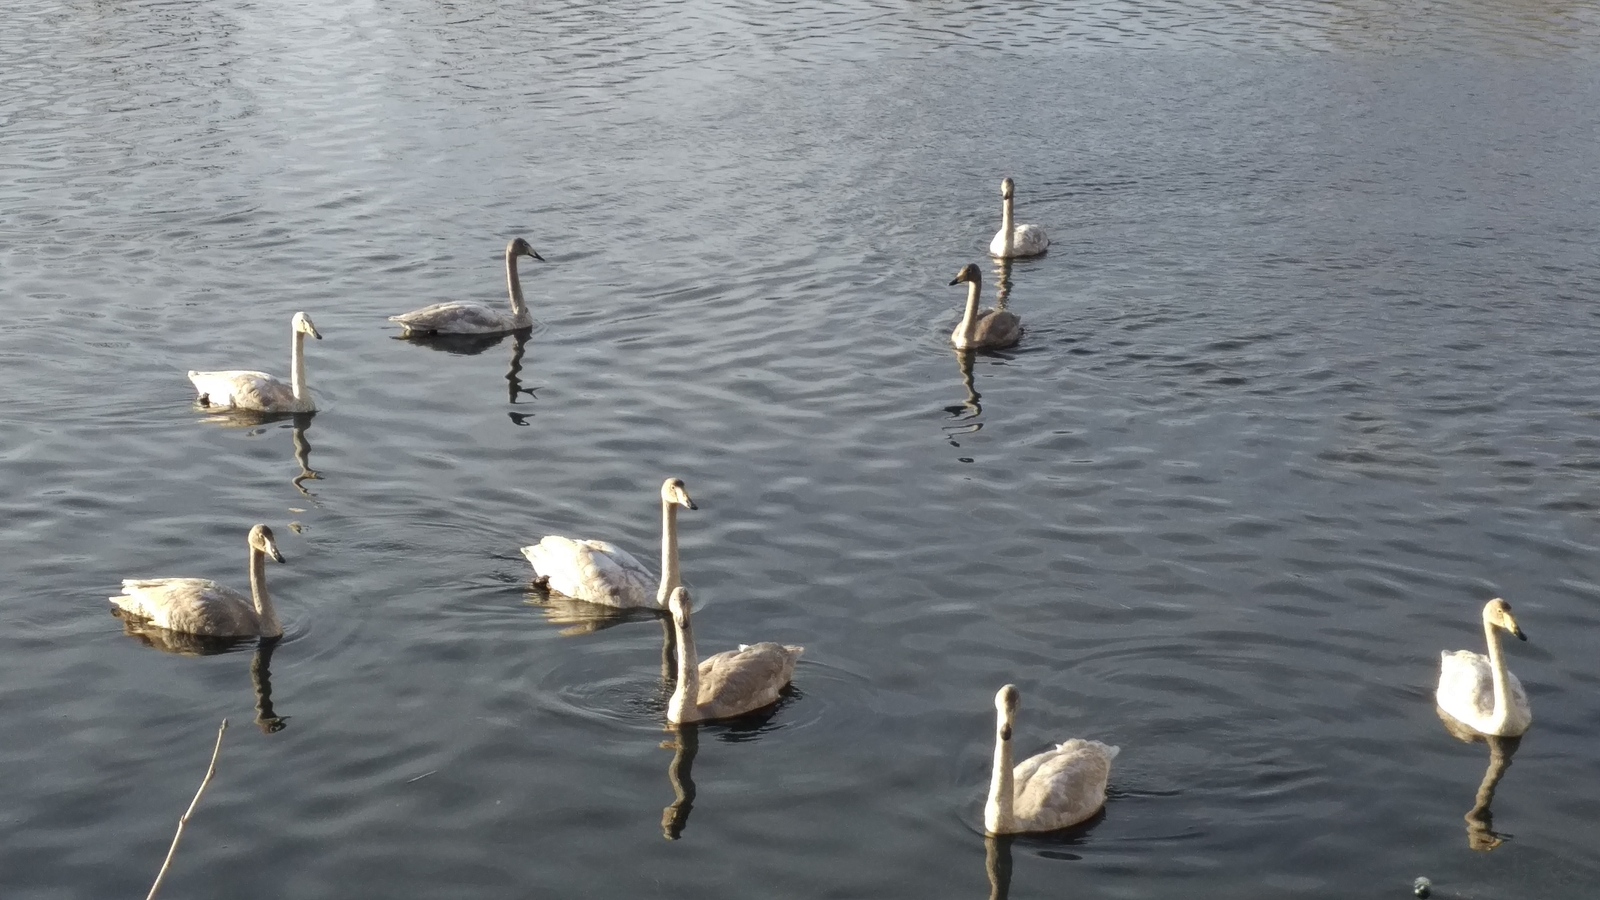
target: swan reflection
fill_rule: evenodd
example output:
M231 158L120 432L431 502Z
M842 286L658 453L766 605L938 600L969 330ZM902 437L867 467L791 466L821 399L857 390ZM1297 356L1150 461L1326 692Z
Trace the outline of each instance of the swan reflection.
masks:
M291 478L291 482L303 495L314 496L304 482L323 479L321 473L310 467L310 456L312 447L306 435L316 413L265 413L243 410L212 413L202 417L201 421L218 427L249 429L252 436L266 433L269 426L285 422L291 430L294 458L300 470L298 474Z
M663 836L668 840L677 840L685 829L695 796L696 791L691 772L692 766L698 751L699 724L685 724L669 727L675 738L661 743L660 748L674 750L674 755L667 771L676 799L663 810L662 819Z
M481 354L510 338L513 345L506 378L508 386L508 401L514 405L520 403L524 397L535 401L537 387L524 387L521 376L525 351L533 330L529 327L515 331L490 334L438 334L428 335L416 334L394 336L395 340L458 356L473 356ZM532 413L508 411L508 415L514 423L520 426L528 426Z
M661 621L669 646L672 636L669 621L657 611L647 608L625 608L608 606L575 599L536 583L529 586L525 594L525 603L541 609L550 624L563 627L559 633L565 636L578 636L591 634L626 623L655 619ZM669 677L670 671L664 669L663 678Z
M986 853L986 870L990 885L990 900L1008 900L1012 871L1011 847L1014 837L1009 835L985 835Z
M114 609L113 614L122 621L125 633L149 647L163 652L187 656L209 656L227 653L256 638L247 637L223 637L185 633L156 627L147 620L133 616L120 609ZM255 707L255 723L263 734L274 734L286 728L289 717L278 715L273 705L270 670L271 658L282 638L260 638L251 660L250 671Z
M964 403L943 407L953 421L941 427L952 447L961 447L957 438L964 435L975 434L982 430L983 422L978 418L982 415L981 394L975 389L974 372L974 352L967 350L957 350L956 355L966 396Z
M251 677L255 696L256 724L263 734L273 734L286 729L289 717L277 715L272 703L269 667L272 655L281 638L266 638L261 641L251 663Z
M1502 844L1511 836L1493 831L1493 815L1491 806L1497 786L1509 767L1522 739L1520 735L1503 737L1483 734L1451 716L1447 711L1436 707L1436 712L1451 735L1465 743L1487 743L1489 751L1489 762L1474 799L1474 805L1464 816L1469 846L1473 851L1490 852Z

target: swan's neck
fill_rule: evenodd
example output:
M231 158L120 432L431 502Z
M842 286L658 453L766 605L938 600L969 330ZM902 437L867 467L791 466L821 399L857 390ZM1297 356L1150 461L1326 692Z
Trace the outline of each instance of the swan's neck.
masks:
M282 629L269 596L266 582L265 569L266 557L264 553L252 546L250 550L249 566L251 593L258 619L260 632L262 636L275 637L282 635Z
M976 282L970 282L968 286L968 294L963 317L960 324L959 332L962 336L964 346L970 346L975 336L979 305L980 284Z
M1013 830L1013 811L1014 791L1010 726L1002 719L998 722L990 790L985 808L985 828L991 834L1003 834Z
M1007 197L1003 199L1002 224L1001 229L1004 251L1008 257L1013 248L1014 236L1013 198Z
M668 705L669 722L689 722L698 719L698 697L699 693L698 660L692 633L692 622L687 612L680 626L674 617L676 638L677 672L677 683Z
M292 332L291 357L291 387L293 396L296 401L305 401L307 392L304 350L305 333L297 329Z
M656 603L665 609L670 592L681 584L681 579L677 530L677 505L664 499L662 505L661 579Z
M1499 630L1486 619L1484 624L1492 681L1494 705L1490 720L1491 730L1498 730L1506 724L1511 714L1510 689L1510 676L1502 654Z
M505 258L506 274L511 307L515 317L520 319L528 316L529 312L524 299L519 276L517 254L508 247Z

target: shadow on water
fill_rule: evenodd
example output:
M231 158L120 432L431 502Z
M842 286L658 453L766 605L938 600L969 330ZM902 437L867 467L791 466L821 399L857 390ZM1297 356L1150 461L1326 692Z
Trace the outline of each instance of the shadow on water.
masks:
M1464 743L1486 743L1489 750L1489 762L1476 793L1474 805L1464 816L1469 846L1473 851L1491 852L1513 836L1492 831L1493 817L1491 806L1497 786L1511 764L1513 756L1520 746L1521 736L1502 737L1482 734L1456 719L1443 709L1436 707L1436 712L1451 735Z

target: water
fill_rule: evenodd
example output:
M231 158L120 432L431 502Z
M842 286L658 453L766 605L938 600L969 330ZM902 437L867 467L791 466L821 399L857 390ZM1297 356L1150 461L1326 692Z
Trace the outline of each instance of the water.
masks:
M147 888L226 715L222 762L163 889L168 897L965 896L1060 897L1400 896L1422 874L1446 897L1578 897L1600 884L1600 698L1592 648L1600 623L1596 314L1600 13L1565 4L806 4L632 3L520 8L479 4L22 3L0 31L0 286L6 583L0 591L0 890L8 899L138 895ZM758 639L806 644L793 695L766 718L664 732L659 625L647 617L601 622L531 602L518 546L548 532L611 538L648 557L656 539L655 490L665 475L683 476L702 509L681 518L704 652ZM244 585L244 530L270 523L289 562L268 572L290 634L263 664L253 643L214 656L164 654L127 635L104 601L123 577L186 573ZM1020 686L1019 751L1077 735L1122 745L1106 815L1069 835L986 845L976 828L997 687ZM1454 741L1432 711L1438 650L1478 646L1477 608L1497 593L1511 600L1531 640L1508 651L1534 702L1536 726L1511 752ZM1050 228L1051 254L1014 265L1009 302L1029 327L1021 348L962 365L946 344L963 293L945 283L988 245L1003 173L1017 178L1020 218ZM215 423L193 408L184 369L240 366L287 373L288 317L303 308L317 318L308 369L323 410L310 419ZM397 342L382 317L442 299L502 300L501 248L521 234L549 261L522 268L539 326L529 340L440 348ZM1483 853L1482 783L1494 773L1491 830L1511 839Z

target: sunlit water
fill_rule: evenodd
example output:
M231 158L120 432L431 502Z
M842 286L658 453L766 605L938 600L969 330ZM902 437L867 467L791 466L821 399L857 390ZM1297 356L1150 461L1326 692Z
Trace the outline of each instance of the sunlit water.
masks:
M231 717L220 765L163 890L168 897L982 897L1062 897L1401 897L1417 874L1461 898L1585 896L1600 886L1599 364L1600 12L1564 3L582 3L16 2L0 27L0 357L4 363L0 629L0 893L10 900L141 895L204 768L217 720ZM807 645L793 694L768 716L676 734L663 731L662 628L648 616L597 623L578 610L532 604L519 546L549 532L608 538L652 556L658 484L683 476L702 509L680 519L703 652L763 638ZM1020 686L1019 751L1075 735L1121 744L1107 813L1084 829L987 848L976 827L998 685ZM290 632L264 665L250 642L210 657L161 652L126 634L105 601L123 577L181 573L245 584L245 530L270 523L288 560L267 573ZM1477 609L1497 593L1510 599L1531 640L1508 648L1537 720L1514 753L1454 741L1432 709L1439 649L1481 646ZM1009 272L1024 344L963 366L946 342L963 293L945 284L963 263L984 260L1004 173L1018 180L1020 219L1046 225L1057 243ZM307 348L320 412L310 419L216 423L192 407L186 368L288 368L289 315L311 310L326 339ZM437 348L397 341L384 316L450 297L503 303L502 247L521 234L549 261L522 267L539 326L529 338ZM1481 853L1485 774L1499 849Z

